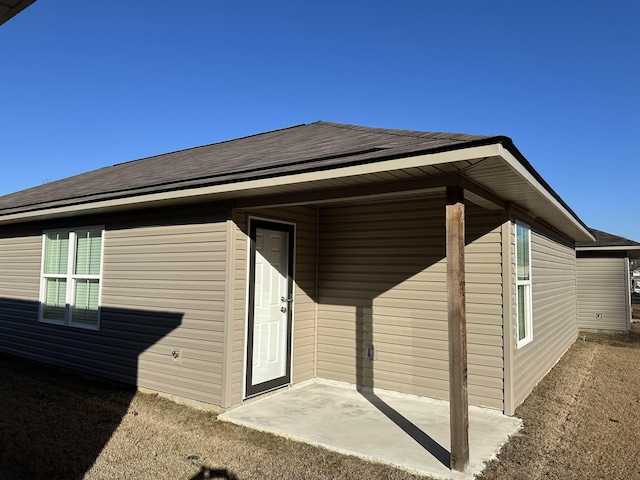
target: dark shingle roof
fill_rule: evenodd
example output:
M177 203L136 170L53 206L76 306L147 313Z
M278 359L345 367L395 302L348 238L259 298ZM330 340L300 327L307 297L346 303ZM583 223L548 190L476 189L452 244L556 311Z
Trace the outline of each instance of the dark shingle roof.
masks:
M638 248L640 247L640 243L629 239L604 232L596 229L590 228L590 231L595 238L597 242L576 242L576 247L591 247L601 249L605 249L608 247L627 247Z
M315 122L237 139L150 157L106 167L0 197L0 215L41 208L131 196L139 194L219 184L364 163L413 154L457 149L505 137L497 137L450 133L433 133L363 127L325 122Z

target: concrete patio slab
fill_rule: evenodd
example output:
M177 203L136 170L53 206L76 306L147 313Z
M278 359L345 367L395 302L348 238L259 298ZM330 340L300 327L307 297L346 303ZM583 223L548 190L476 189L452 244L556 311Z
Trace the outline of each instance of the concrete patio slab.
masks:
M499 449L521 426L521 420L506 416L495 410L473 407L469 411L469 434L470 456L469 466L464 473L449 470L449 402L387 391L359 392L351 385L318 380L295 386L255 400L219 415L218 419L298 440L342 453L396 466L418 474L450 479L470 479L484 469L484 462L494 457Z

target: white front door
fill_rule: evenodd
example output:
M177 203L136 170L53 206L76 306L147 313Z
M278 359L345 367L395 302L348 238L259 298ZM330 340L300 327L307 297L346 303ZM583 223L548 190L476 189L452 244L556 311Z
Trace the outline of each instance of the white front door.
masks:
M290 383L291 341L292 265L293 226L252 219L250 229L251 240L249 306L247 365L247 394L251 395Z

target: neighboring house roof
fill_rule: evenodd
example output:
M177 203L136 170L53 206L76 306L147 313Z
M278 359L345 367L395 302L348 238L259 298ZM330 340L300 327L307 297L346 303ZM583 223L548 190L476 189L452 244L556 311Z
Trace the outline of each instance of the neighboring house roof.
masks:
M395 172L391 177L400 180L449 175L464 179L481 188L485 198L501 199L513 203L547 221L574 240L592 240L588 228L532 167L508 137L382 129L325 122L315 122L114 165L0 197L0 223L11 223L50 216L62 216L75 212L121 208L127 205L182 200L195 197L222 200L235 199L247 195L288 194L335 187L337 176L344 187L378 183L389 180L388 172Z
M35 2L35 0L2 0L0 3L0 25L1 25L10 19Z
M631 258L640 258L640 243L629 239L591 228L589 229L596 240L595 242L576 242L576 250L581 251L626 251Z

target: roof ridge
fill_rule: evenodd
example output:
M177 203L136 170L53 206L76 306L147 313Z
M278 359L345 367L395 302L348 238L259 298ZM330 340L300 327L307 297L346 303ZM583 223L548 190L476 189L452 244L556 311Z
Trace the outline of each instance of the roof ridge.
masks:
M334 122L318 121L312 123L318 124L356 131L366 131L403 137L424 138L429 135L437 134L442 135L455 135L471 137L496 138L500 136L479 134L469 134L457 132L431 131L428 132L424 131L405 129L390 129L379 127L373 127L350 124L345 124ZM452 137L446 137L449 139L455 139Z

